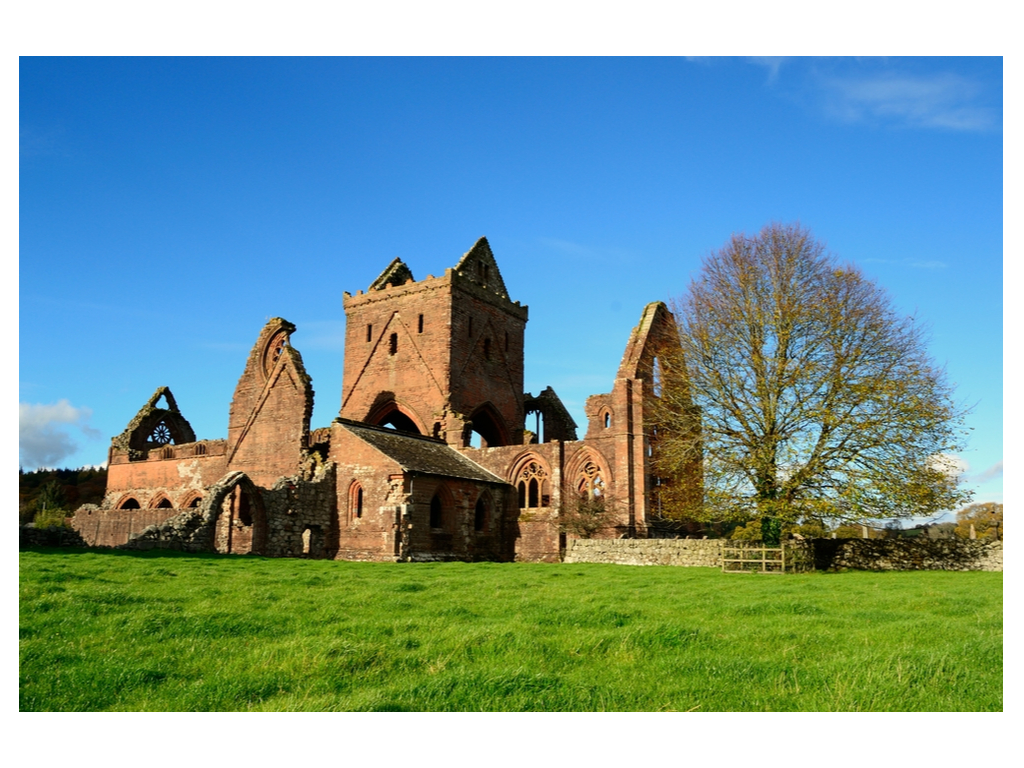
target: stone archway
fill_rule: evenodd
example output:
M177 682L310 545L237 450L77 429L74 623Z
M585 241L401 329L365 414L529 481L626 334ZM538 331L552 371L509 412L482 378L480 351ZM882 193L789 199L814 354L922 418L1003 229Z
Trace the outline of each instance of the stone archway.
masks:
M218 552L228 554L263 554L266 550L267 528L266 514L259 489L246 474L239 470L228 474L217 483L209 488L201 507L204 527L208 528L211 538L211 548Z

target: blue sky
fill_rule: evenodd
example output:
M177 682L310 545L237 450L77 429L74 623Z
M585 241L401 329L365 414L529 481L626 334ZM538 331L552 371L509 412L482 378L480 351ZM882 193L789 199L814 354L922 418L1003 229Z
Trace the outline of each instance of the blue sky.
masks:
M834 59L638 58L180 59L20 59L19 364L22 466L103 463L109 444L158 386L168 385L200 438L226 437L228 406L249 349L267 318L281 315L299 326L292 343L302 354L316 391L313 426L327 426L340 406L344 326L342 292L364 289L395 255L404 259L418 279L452 266L480 235L488 236L512 298L529 306L525 389L554 388L582 428L585 396L609 390L630 331L645 303L681 295L705 256L736 232L754 233L769 221L802 222L841 259L853 262L931 329L931 351L972 411L968 449L960 456L977 501L1002 501L1003 66L1001 58Z

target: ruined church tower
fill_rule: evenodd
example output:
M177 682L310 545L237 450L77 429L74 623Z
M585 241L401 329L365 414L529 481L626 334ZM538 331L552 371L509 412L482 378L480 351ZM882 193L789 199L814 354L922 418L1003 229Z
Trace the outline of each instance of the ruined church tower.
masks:
M453 268L446 269L443 276L416 281L407 265L397 257L364 292L345 293L346 335L341 417L442 439L454 447L468 447L473 432L478 433L482 447L523 444L524 421L524 333L529 309L510 299L487 240L481 237Z

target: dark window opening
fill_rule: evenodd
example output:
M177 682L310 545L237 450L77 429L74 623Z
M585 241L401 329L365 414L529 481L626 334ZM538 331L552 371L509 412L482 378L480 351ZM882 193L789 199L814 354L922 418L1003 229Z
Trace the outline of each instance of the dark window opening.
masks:
M199 508L202 501L202 497L196 497L189 503L188 508Z
M361 518L363 511L363 490L361 487L357 487L354 502L354 513L356 518Z
M487 337L484 341L484 345L483 350L485 360L490 360L490 352L491 340Z
M424 318L423 314L419 314L418 319L418 333L422 333L424 328Z
M131 497L126 500L120 505L120 509L141 509L139 502L135 498Z
M483 531L486 526L486 506L483 499L479 498L476 504L474 518L474 530L478 532Z
M173 506L170 501L170 500L165 497L155 506L161 509L173 508Z
M389 428L402 432L406 432L414 434L421 434L414 421L402 412L394 409L378 422L377 426Z
M398 343L398 337L397 333L391 333L389 340L389 354L393 356L397 353Z
M471 420L472 424L470 432L465 435L466 445L473 447L492 448L508 444L508 440L504 437L504 433L499 423L488 408L483 408L472 415ZM474 433L479 435L479 445L473 445L476 439Z
M529 507L534 508L539 506L539 485L537 479L534 478L530 480L528 489L529 491Z
M442 527L442 514L443 510L440 496L436 495L432 499L430 505L430 513L429 524L431 528L437 529Z
M468 320L468 336L472 338L473 332L473 319L471 316Z
M526 486L525 481L520 481L518 485L518 490L519 508L526 508Z
M252 518L250 502L248 494L240 489L236 490L237 498L237 518L241 521L244 526L248 526L252 525Z
M509 335L507 331L504 333L505 339L504 348L506 352L507 352L509 348Z
M372 328L373 328L372 324L368 324L366 328L366 341L371 343L372 339Z

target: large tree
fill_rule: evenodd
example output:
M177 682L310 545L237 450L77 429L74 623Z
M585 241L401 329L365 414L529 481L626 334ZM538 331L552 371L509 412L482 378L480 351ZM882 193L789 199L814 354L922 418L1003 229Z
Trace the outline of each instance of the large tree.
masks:
M710 254L685 295L673 303L682 341L678 350L663 356L663 365L676 375L665 375L655 406L657 416L656 463L662 476L677 480L666 492L676 515L710 522L761 519L765 541L777 541L782 524L810 518L844 522L928 515L961 505L971 498L948 467L949 456L963 449L963 410L957 406L943 370L928 357L924 331L915 319L897 311L885 292L850 264L842 264L799 225L770 224L754 237L736 235L721 249ZM687 466L697 454L703 456L703 501L699 504L685 502L692 494L678 468ZM692 404L699 409L701 430L692 430Z

